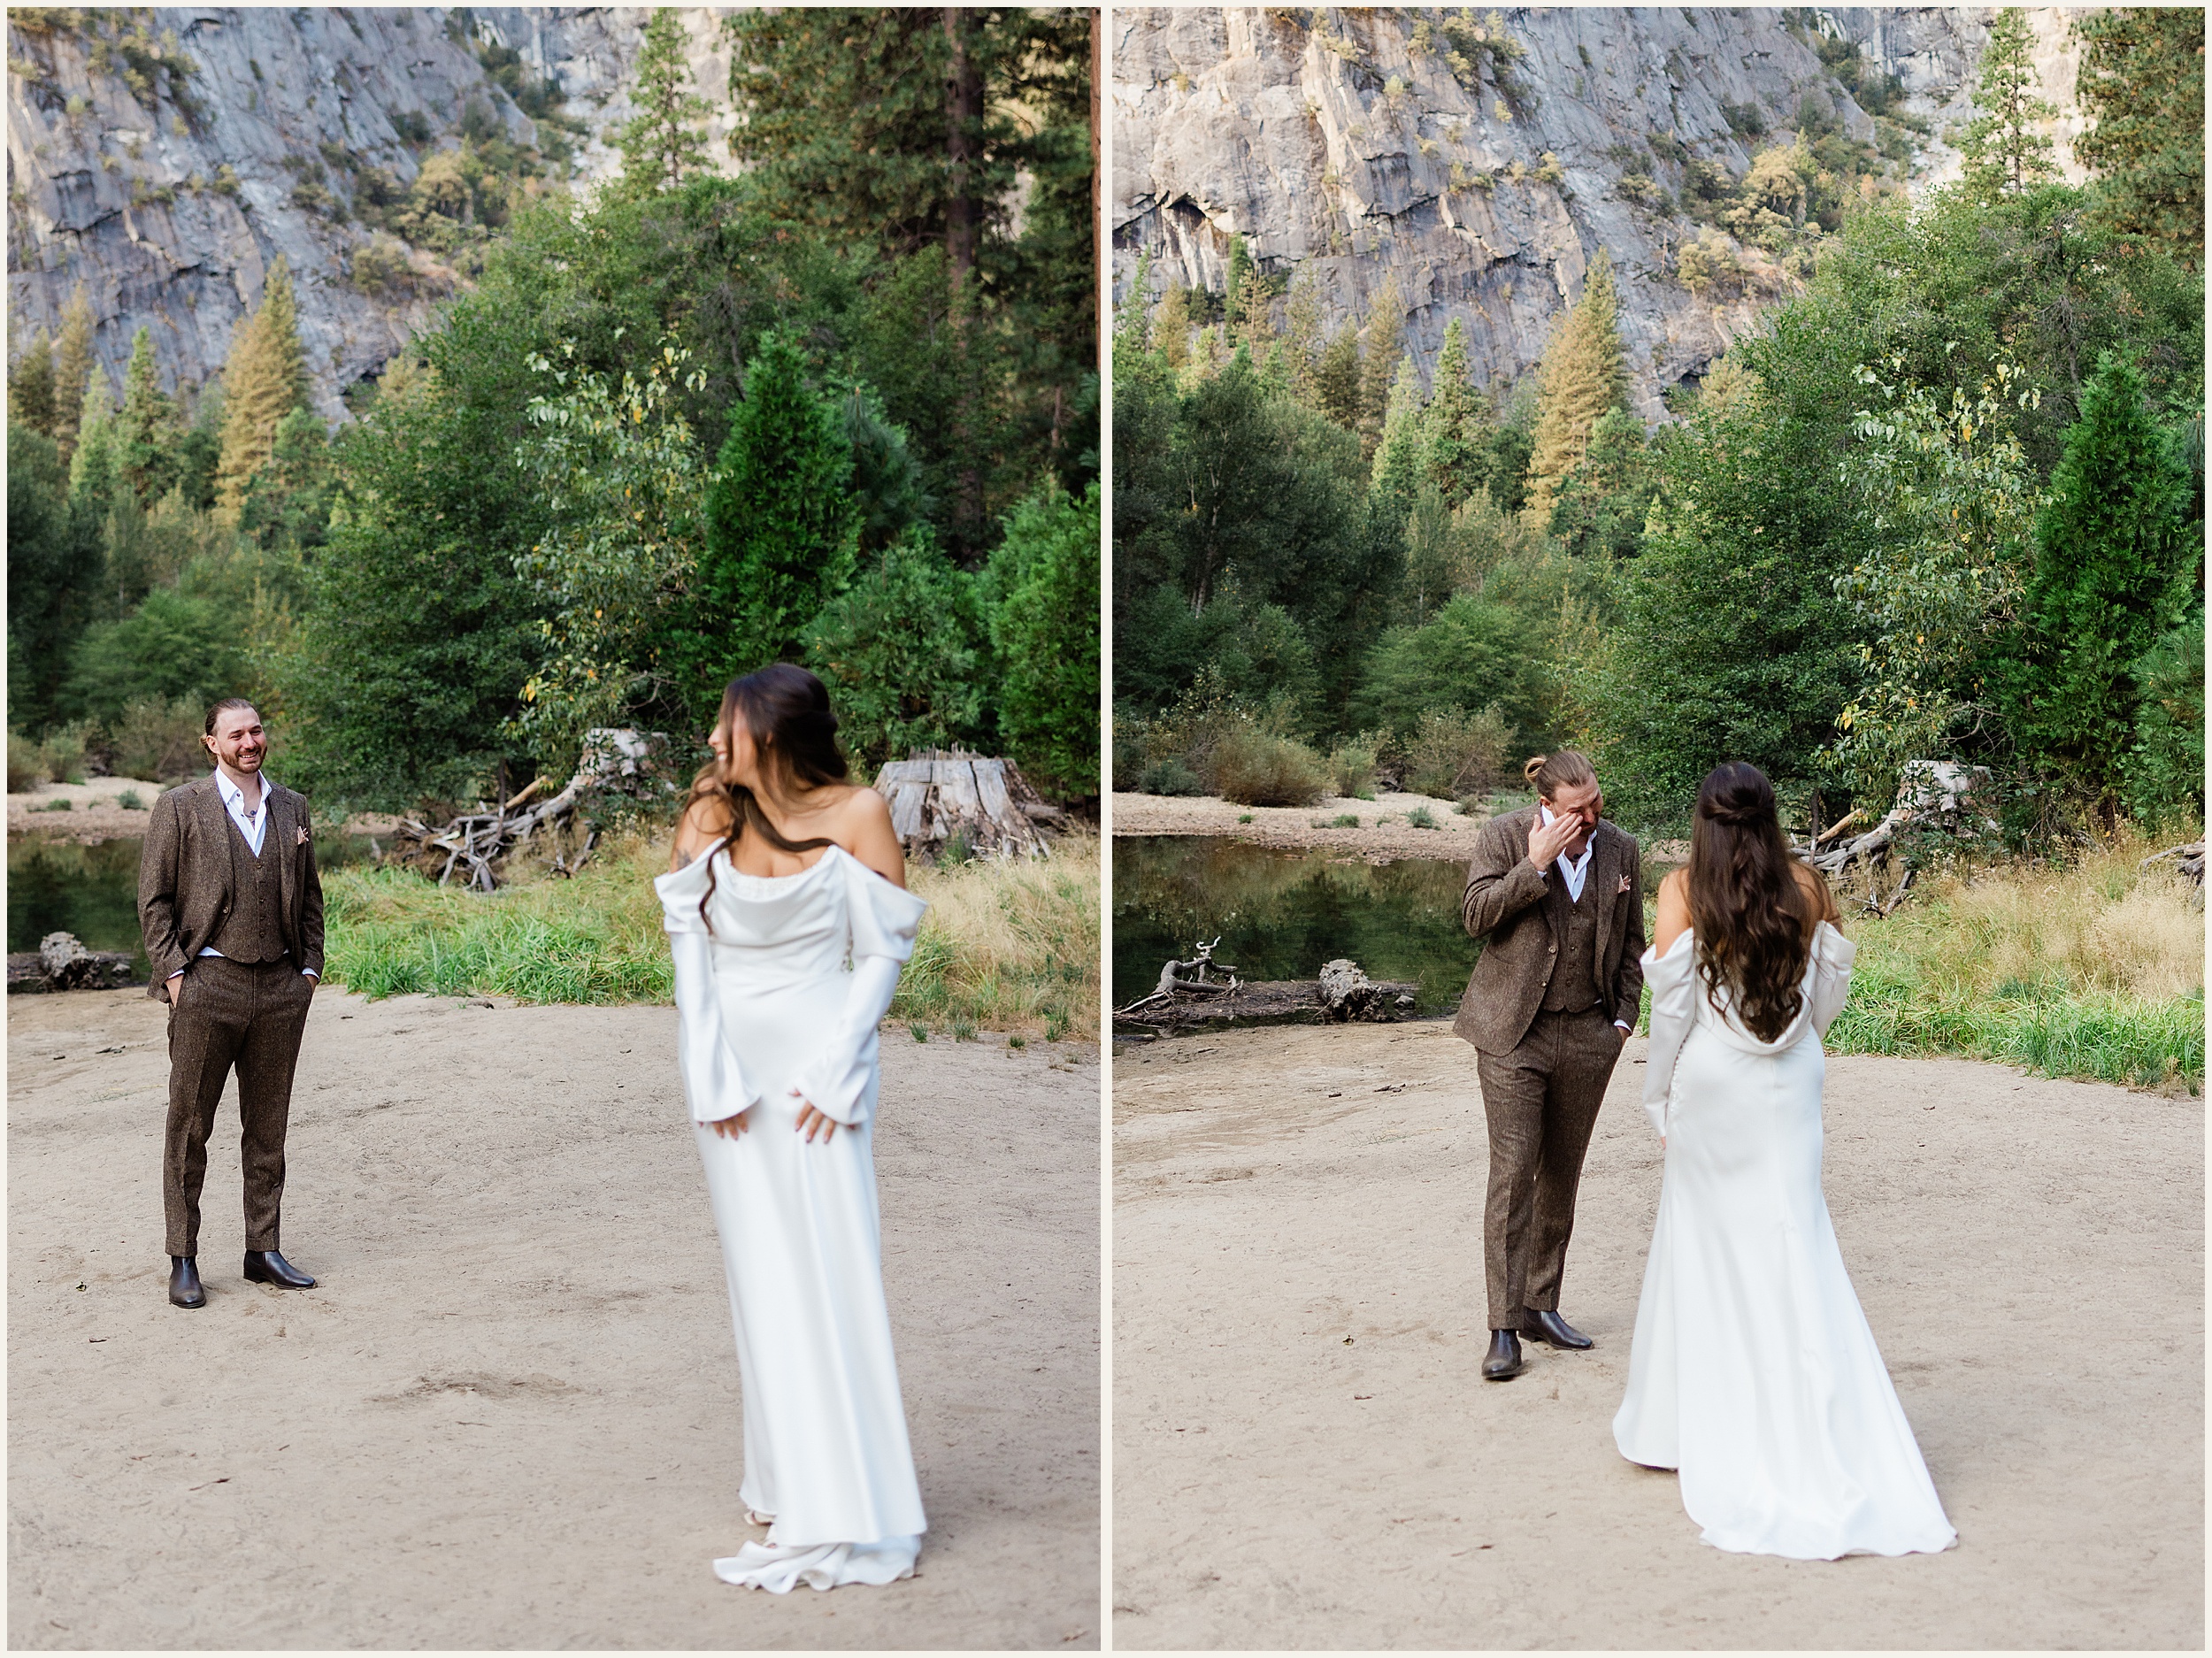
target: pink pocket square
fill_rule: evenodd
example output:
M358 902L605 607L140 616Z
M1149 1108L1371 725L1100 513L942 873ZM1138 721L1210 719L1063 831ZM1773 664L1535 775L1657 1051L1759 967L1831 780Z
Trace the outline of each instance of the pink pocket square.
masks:
M1631 876L1622 875L1617 890L1617 895L1624 895L1629 894L1632 890L1632 884Z
M300 845L307 844L311 838L310 830L307 826L302 825L297 828L296 844Z

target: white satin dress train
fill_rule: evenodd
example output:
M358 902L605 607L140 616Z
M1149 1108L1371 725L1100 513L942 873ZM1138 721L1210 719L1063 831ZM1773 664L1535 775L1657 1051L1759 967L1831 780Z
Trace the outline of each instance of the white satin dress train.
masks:
M781 878L749 877L720 854L696 862L656 880L674 959L681 1071L724 1255L743 1393L744 1473L739 1497L747 1508L772 1520L767 1538L712 1564L725 1582L785 1593L803 1582L821 1591L846 1584L884 1584L912 1575L925 1524L882 1286L872 1126L879 1079L877 1032L926 905L835 846L804 871ZM828 1142L800 1137L793 1087L843 1125ZM704 1125L748 1110L749 1132L728 1140Z
M1715 1012L1694 966L1694 939L1686 931L1663 957L1650 949L1642 960L1653 1002L1645 1104L1666 1144L1662 1194L1632 1338L1628 1389L1612 1425L1620 1454L1637 1464L1678 1470L1681 1501L1706 1542L1724 1550L1806 1559L1942 1551L1955 1540L1842 1260L1822 1188L1824 1050L1819 1038L1844 1006L1855 947L1824 922L1809 952L1801 1014L1773 1043L1760 1041L1732 1010Z

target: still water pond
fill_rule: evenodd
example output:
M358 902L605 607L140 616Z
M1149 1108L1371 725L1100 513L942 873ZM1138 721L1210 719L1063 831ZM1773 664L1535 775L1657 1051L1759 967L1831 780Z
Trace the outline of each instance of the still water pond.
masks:
M137 877L142 841L136 838L108 840L92 847L34 834L10 836L8 848L7 952L35 951L43 936L57 930L73 933L90 949L133 951L136 973L142 978L147 969L136 911ZM318 858L325 870L366 858L370 844L365 835L318 839Z
M1312 979L1328 959L1350 956L1374 979L1417 982L1417 1012L1441 1016L1455 1007L1478 951L1460 922L1466 866L1459 862L1402 860L1382 865L1336 861L1341 853L1282 851L1215 836L1117 836L1113 843L1113 999L1118 1007L1150 992L1169 956L1188 958L1193 940L1221 938L1216 955L1250 981Z

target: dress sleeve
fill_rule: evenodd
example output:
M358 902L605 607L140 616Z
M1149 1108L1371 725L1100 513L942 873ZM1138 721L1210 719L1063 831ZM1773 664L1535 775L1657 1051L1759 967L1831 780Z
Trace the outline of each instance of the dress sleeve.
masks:
M841 1017L818 1059L804 1072L798 1092L831 1119L856 1127L872 1115L879 1057L879 1025L888 1011L903 963L912 956L926 902L848 856L843 858L854 968Z
M1822 922L1815 935L1812 949L1811 1018L1815 1030L1824 1038L1847 1002L1857 946L1830 923Z
M664 904L664 929L669 935L679 1018L679 1063L692 1121L702 1124L723 1120L746 1110L757 1101L757 1093L746 1080L738 1057L726 1039L713 973L711 937L698 908L703 889L703 858L679 871L656 879L655 887Z
M1668 1109L1672 1081L1679 1054L1694 1021L1696 983L1694 935L1686 928L1663 957L1655 948L1646 949L1640 960L1650 996L1649 1046L1643 1101L1647 1111L1663 1139L1668 1132Z

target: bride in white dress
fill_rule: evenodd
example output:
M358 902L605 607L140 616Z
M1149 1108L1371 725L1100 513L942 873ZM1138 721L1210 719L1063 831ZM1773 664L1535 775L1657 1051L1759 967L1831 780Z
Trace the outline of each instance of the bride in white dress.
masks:
M1843 937L1824 879L1788 855L1767 779L1752 765L1717 767L1701 789L1688 865L1662 884L1654 943L1642 960L1653 1002L1645 1101L1666 1148L1663 1190L1633 1334L1627 1392L1613 1424L1617 1448L1631 1462L1678 1470L1681 1501L1706 1542L1725 1550L1806 1559L1942 1551L1955 1540L1844 1265L1822 1190L1824 1050L1819 1038L1844 1006L1855 947Z
M883 1286L871 1130L878 1082L878 1032L926 905L903 888L903 856L881 795L848 784L826 691L812 673L780 664L731 684L710 741L717 756L695 779L667 874L657 879L674 963L680 1066L726 1265L743 1393L744 1508L768 1534L712 1564L725 1582L771 1590L887 1583L912 1575L925 1524L894 1355Z

